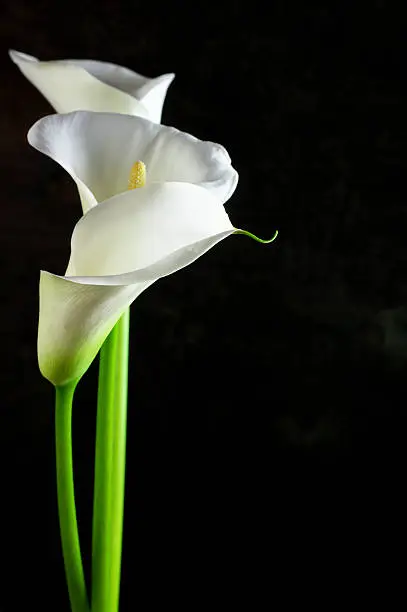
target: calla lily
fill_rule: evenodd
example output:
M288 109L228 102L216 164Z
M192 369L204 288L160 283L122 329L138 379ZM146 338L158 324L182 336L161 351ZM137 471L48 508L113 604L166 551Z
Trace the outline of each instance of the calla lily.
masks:
M85 110L103 112L113 112L145 117L156 122L160 122L163 104L167 90L175 75L171 73L150 79L121 66L106 62L90 60L72 60L40 61L34 56L11 50L10 56L30 82L44 95L57 112L66 113L77 110Z
M81 377L93 360L103 342L121 315L137 296L156 280L187 266L220 241L236 231L223 206L235 190L238 176L225 149L217 144L201 141L175 129L159 125L141 118L115 114L78 112L42 118L30 130L28 136L30 144L56 161L68 171L79 187L85 214L77 223L71 239L71 255L65 277L42 271L40 281L40 309L38 343L39 364L42 374L54 384L61 386ZM134 161L138 172L140 163L147 168L145 184L142 188L128 188L134 180Z

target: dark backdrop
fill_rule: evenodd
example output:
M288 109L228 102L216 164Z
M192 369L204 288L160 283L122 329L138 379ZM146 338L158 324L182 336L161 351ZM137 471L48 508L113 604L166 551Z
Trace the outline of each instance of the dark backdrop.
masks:
M36 338L39 269L62 273L68 259L70 233L81 212L75 186L61 168L29 147L25 133L34 121L52 109L6 57L9 46L45 59L88 58L112 61L153 77L172 70L178 74L168 93L162 121L226 146L240 175L238 189L227 206L234 224L267 237L278 227L281 235L273 245L261 246L243 237L231 237L190 267L148 289L133 306L122 610L150 610L165 605L194 610L207 600L211 607L233 608L247 596L247 609L261 609L254 601L263 592L265 606L273 606L283 580L286 605L297 592L308 606L320 595L328 577L338 579L325 602L327 609L353 581L376 599L388 573L393 584L384 590L388 598L396 587L405 432L401 420L406 395L407 271L405 42L401 15L388 2L180 2L21 2L5 2L1 12L1 242L2 404L0 413L1 537L0 610L10 612L31 609L68 610L58 530L54 468L53 390L37 371ZM87 569L89 565L96 377L95 363L78 389L73 421L78 510Z

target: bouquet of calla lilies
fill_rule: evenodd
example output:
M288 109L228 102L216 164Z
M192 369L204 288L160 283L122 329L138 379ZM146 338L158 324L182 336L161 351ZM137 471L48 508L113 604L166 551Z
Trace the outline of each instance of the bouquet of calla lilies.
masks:
M261 242L271 242L276 236L266 241L233 226L223 206L237 188L238 176L224 147L160 124L162 108L168 87L175 76L171 73L150 80L126 68L109 63L87 60L42 61L22 53L10 51L11 59L58 112L36 122L28 132L28 141L33 147L55 160L70 174L77 186L83 214L72 233L70 258L64 276L42 271L40 277L40 304L38 334L38 356L40 371L55 387L56 467L60 528L68 591L73 612L117 612L119 608L125 465L128 359L129 353L129 306L144 290L157 280L187 266L230 234L244 234ZM74 490L71 431L72 403L76 386L98 353L100 357L97 410L92 550L92 577L90 595L85 582L77 526Z

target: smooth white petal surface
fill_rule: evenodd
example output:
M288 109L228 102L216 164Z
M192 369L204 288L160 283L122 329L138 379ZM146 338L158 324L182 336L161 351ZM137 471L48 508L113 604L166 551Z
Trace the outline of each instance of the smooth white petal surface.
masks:
M164 100L169 86L175 77L173 73L167 74L151 79L122 66L106 62L90 60L64 60L59 62L74 65L84 68L90 74L104 83L131 95L143 103L143 104L148 111L149 119L158 123L160 122Z
M151 283L146 283L139 285L119 286L88 285L76 283L64 278L53 275L47 272L41 272L40 283L40 310L38 334L38 357L40 370L44 377L55 385L63 385L82 376L90 365L107 336L128 305Z
M95 199L81 197L85 211L97 202L103 201L126 190L130 170L135 161L142 160L147 166L147 184L153 182L181 181L200 185L211 191L218 201L223 203L231 196L237 185L238 176L231 164L229 155L221 145L199 140L192 136L169 127L159 125L139 117L107 113L76 112L62 115L52 115L39 120L29 131L28 138L31 145L56 161L67 170L80 187L85 185L93 195Z
M101 81L87 71L82 67L71 62L61 61L40 62L35 57L14 51L10 51L10 56L26 77L45 97L57 112L65 113L77 110L87 110L100 112L107 111L149 117L149 113L145 105L136 98L128 93ZM158 88L162 88L161 82ZM155 113L156 109L153 104Z
M206 238L178 249L150 266L121 275L89 277L61 277L45 272L41 272L40 287L40 310L38 336L38 356L40 369L44 377L55 385L62 385L81 377L89 367L107 336L126 308L153 282L190 264L220 241L233 233L233 229Z
M68 269L70 275L83 276L118 275L145 268L166 257L177 250L223 232L233 232L234 229L224 208L206 189L191 183L153 183L142 188L129 191L104 202L95 207L79 220L74 230L71 243L71 257Z

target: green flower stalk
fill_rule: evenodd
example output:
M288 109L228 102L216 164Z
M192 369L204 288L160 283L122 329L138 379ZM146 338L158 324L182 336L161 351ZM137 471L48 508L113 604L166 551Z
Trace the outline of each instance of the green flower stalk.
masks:
M57 489L61 538L69 596L71 604L72 612L89 612L89 608L78 534L74 489L72 458L71 422L72 418L72 401L77 381L73 381L68 386L56 387L56 405L55 418Z

